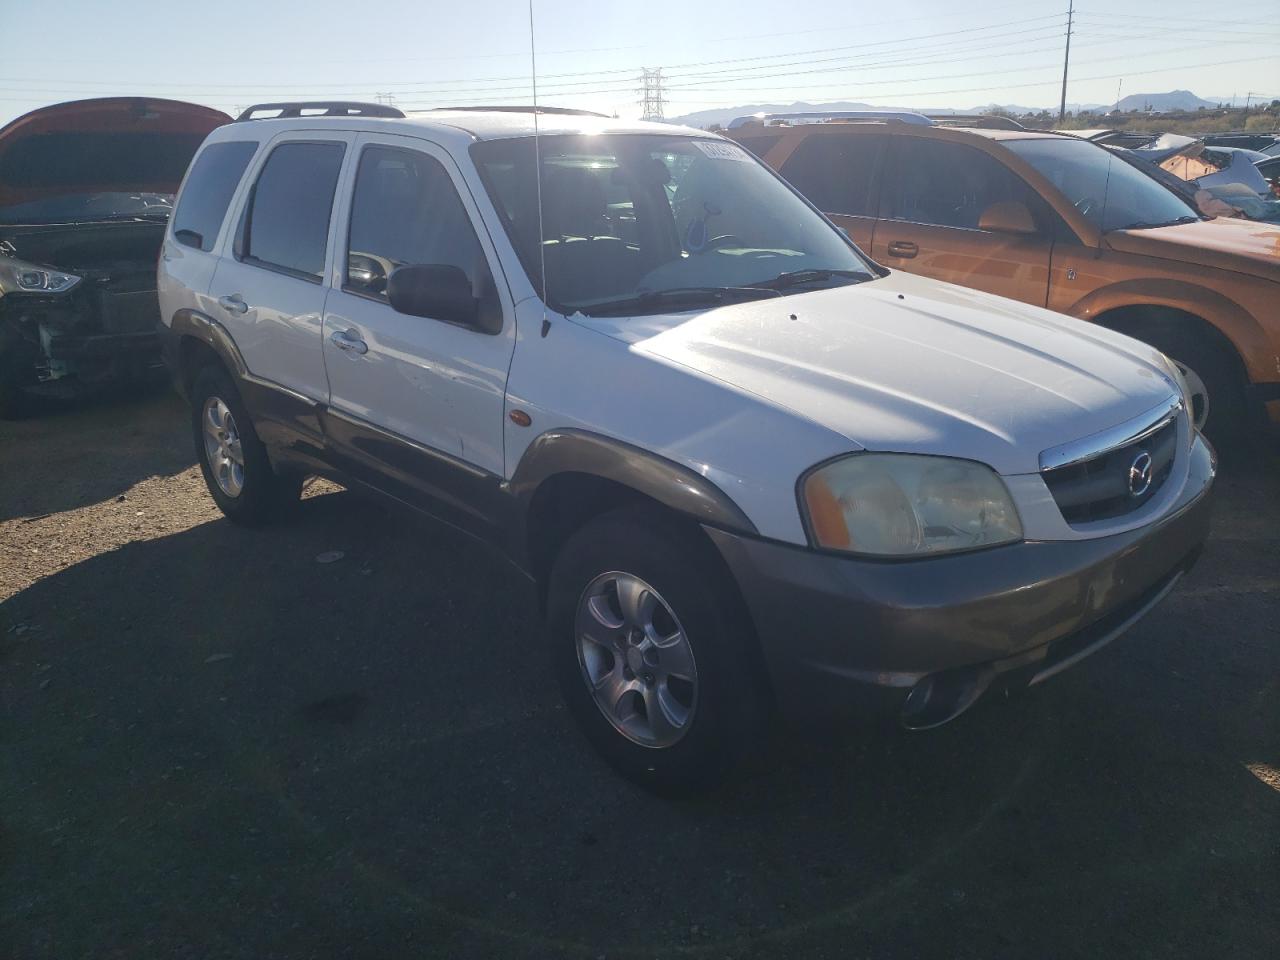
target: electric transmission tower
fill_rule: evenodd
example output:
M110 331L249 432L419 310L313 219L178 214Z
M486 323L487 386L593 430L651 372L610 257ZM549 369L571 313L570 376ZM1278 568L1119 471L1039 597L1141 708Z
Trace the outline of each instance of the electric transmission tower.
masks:
M651 69L642 67L641 87L638 91L641 95L642 119L648 121L660 121L664 119L664 107L666 103L662 68Z

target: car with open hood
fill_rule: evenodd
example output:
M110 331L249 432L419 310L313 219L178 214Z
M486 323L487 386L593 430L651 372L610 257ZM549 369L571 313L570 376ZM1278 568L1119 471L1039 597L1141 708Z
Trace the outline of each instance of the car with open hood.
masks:
M190 103L148 98L104 98L58 104L33 111L0 128L0 415L18 410L33 393L66 395L107 378L138 375L159 364L155 267L175 191L193 154L210 131L231 118L222 112Z
M1205 218L1191 201L1108 148L1075 136L989 126L966 128L947 127L913 112L867 112L835 118L743 117L729 132L804 193L877 261L891 267L1007 297L1086 320L1150 343L1179 363L1196 396L1196 415L1208 434L1229 445L1248 443L1280 425L1280 224Z
M1037 307L877 266L794 190L736 143L692 129L541 108L439 110L406 117L384 104L271 104L213 132L191 164L165 238L157 278L169 365L190 402L192 440L212 499L232 521L256 525L281 517L312 473L423 512L497 547L533 584L548 625L547 645L508 668L545 673L536 662L549 655L574 718L606 759L644 784L701 781L761 747L775 718L830 725L857 712L891 716L918 730L956 718L989 691L1033 687L1109 643L1156 605L1195 561L1207 534L1214 459L1190 412L1191 395L1176 366L1152 346ZM477 671L493 671L484 637L474 637ZM361 602L376 604L377 578L361 583Z

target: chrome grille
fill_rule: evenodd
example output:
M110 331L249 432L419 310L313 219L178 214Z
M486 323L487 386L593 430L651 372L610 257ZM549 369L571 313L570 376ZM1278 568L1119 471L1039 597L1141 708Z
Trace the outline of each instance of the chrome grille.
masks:
M1157 495L1171 474L1176 458L1180 403L1175 402L1158 411L1153 419L1144 419L1145 424L1117 442L1101 443L1089 454L1082 445L1074 445L1074 457L1062 456L1063 449L1047 452L1050 463L1045 465L1046 456L1042 456L1042 476L1065 520L1072 525L1120 517L1138 510ZM1068 460L1055 465L1054 460Z

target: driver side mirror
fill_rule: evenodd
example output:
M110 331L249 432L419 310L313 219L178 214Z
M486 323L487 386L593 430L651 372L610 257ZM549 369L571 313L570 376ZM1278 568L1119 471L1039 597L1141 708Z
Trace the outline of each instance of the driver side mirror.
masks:
M988 207L982 214L978 222L978 229L985 231L1017 235L1033 235L1038 232L1034 219L1026 204L1016 201L999 201Z
M479 313L479 303L474 295L472 283L463 270L454 265L423 264L400 266L392 271L387 281L387 296L391 307L400 313L469 326L476 326Z

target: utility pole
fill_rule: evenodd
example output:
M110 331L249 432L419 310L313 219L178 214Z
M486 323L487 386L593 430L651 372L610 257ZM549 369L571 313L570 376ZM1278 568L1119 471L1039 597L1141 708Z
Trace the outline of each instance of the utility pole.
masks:
M666 103L662 68L642 68L641 87L638 91L641 95L642 119L648 121L660 121L664 119L664 107Z
M1067 27L1062 86L1059 117L1059 126L1062 126L1065 120L1067 88L1070 48L1073 25L1073 14L1074 0L1069 0L1068 22Z

